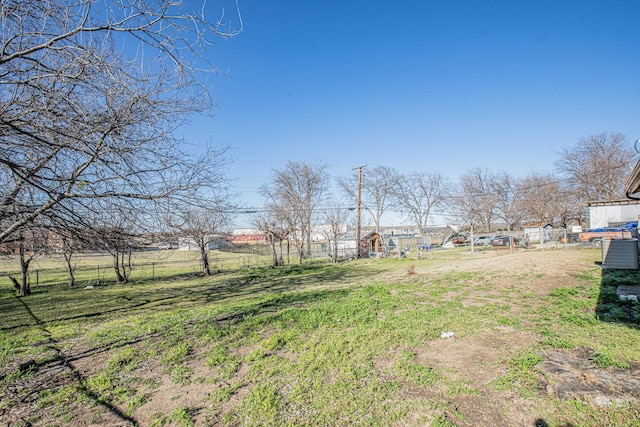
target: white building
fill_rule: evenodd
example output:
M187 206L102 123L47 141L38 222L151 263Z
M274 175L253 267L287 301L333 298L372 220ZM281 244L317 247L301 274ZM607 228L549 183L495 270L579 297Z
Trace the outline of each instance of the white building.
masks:
M527 224L523 225L524 234L525 238L528 236L530 242L547 242L553 240L553 232L551 224L547 223L540 224ZM540 235L541 231L543 240L540 239Z
M628 200L624 200L605 202L589 202L587 206L589 210L589 229L605 227L613 223L624 223L632 221L637 221L640 214L640 200Z

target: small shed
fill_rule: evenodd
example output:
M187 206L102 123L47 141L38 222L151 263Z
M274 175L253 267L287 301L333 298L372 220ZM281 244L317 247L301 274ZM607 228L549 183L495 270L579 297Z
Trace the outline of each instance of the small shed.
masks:
M361 250L363 254L369 254L373 253L378 254L383 254L385 250L384 247L384 241L379 233L374 231L369 233L361 238L360 244Z
M531 223L523 225L525 240L528 236L529 242L537 242L541 243L553 240L553 234L552 225L549 223ZM542 234L542 241L541 238L541 232Z

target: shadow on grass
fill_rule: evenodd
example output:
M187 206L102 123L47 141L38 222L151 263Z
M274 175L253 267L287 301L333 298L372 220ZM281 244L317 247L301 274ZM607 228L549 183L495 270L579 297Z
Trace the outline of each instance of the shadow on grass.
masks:
M332 286L320 286L338 284L353 280L361 274L350 269L323 265L307 265L301 267L282 269L261 269L217 276L210 281L202 278L190 280L176 280L174 285L156 290L152 284L130 286L127 291L116 285L103 287L105 301L96 306L94 298L101 296L98 287L92 291L66 290L72 298L55 299L56 290L51 287L51 299L38 299L13 297L12 316L28 317L29 321L22 321L20 325L14 325L13 329L29 326L29 332L39 330L43 338L35 345L52 351L45 360L31 360L13 368L23 373L30 372L29 394L35 398L39 390L59 388L63 382L71 383L79 393L128 425L138 426L139 422L86 385L89 378L77 362L111 352L115 349L155 339L162 334L171 334L170 330L162 329L145 331L143 335L111 339L92 348L67 348L68 341L57 341L52 334L53 328L67 321L84 318L101 320L155 312L177 308L205 307L213 301L230 301L236 307L220 311L219 315L213 317L208 321L223 324L240 322L249 317L258 316L291 307L301 307L346 290ZM45 320L38 314L37 310L47 312L46 307L56 303L79 304L82 310L79 314L63 316L54 315ZM242 299L247 296L261 295L269 298L253 299ZM106 310L106 302L121 304ZM93 304L86 305L84 299L93 300ZM62 379L58 376L65 373L69 374ZM114 292L106 294L110 289Z
M634 270L608 269L602 268L602 273L600 291L596 311L598 318L603 321L617 323L625 323L637 328L640 327L640 304L637 299L640 295L640 271Z
M86 379L73 363L73 360L79 359L71 357L62 350L60 344L52 337L50 332L39 318L35 315L27 304L22 299L18 299L26 311L32 318L35 323L48 338L44 344L49 349L55 353L55 357L46 363L39 364L32 360L19 366L21 371L32 370L37 370L40 366L45 364L49 365L53 364L58 366L70 373L72 379L75 381L78 392L104 408L119 419L132 426L137 426L138 424L136 420L128 416L118 408L105 401L97 394L93 392L86 387ZM38 387L34 387L30 394L40 391L46 385L44 382ZM21 399L25 399L24 395ZM104 348L109 350L109 347Z
M123 285L111 284L95 286L91 291L80 288L69 288L64 285L41 287L30 296L23 298L3 298L0 302L0 331L13 331L37 325L86 319L100 320L146 312L195 307L236 299L330 287L340 287L343 283L359 279L367 271L349 266L320 263L289 266L276 269L265 267L222 273L207 277L191 275L177 275L161 281L146 281ZM30 316L24 309L28 305L33 311ZM34 321L37 315L40 323Z
M549 425L544 419L540 418L539 418L535 420L534 425L536 427L550 427L550 423ZM564 423L557 426L559 427L576 427L574 424L569 422L570 423Z

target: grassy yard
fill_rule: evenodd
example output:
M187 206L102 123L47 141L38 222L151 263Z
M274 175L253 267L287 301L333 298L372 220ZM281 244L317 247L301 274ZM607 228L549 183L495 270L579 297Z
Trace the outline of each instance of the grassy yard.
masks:
M616 283L636 284L636 276L624 274L601 275L597 249L504 252L489 250L473 254L459 250L442 251L422 260L406 259L359 260L335 265L317 262L277 269L242 266L207 278L159 267L153 277L142 275L126 286L103 280L91 289L65 287L64 275L33 287L33 296L16 298L5 278L0 291L0 420L12 426L101 425L176 426L466 426L489 425L548 426L640 426L639 391L640 339L638 302L619 302L615 295ZM442 332L453 332L452 338L443 338Z

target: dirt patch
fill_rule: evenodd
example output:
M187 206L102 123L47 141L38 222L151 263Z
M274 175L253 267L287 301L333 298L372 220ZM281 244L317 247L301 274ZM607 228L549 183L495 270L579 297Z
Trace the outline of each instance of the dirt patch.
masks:
M169 414L178 407L193 408L206 408L208 399L213 389L212 384L204 382L195 381L187 385L179 385L166 378L158 378L160 385L151 392L149 399L146 403L136 410L136 420L142 425L149 425L151 418L154 414Z
M489 383L505 373L498 362L506 356L505 349L512 351L528 346L533 342L537 341L537 336L529 331L520 331L508 326L501 326L475 336L461 338L455 337L448 339L443 339L430 342L427 348L416 351L417 358L428 364L435 362L436 366L449 372L455 380L465 380L472 388L483 391Z

